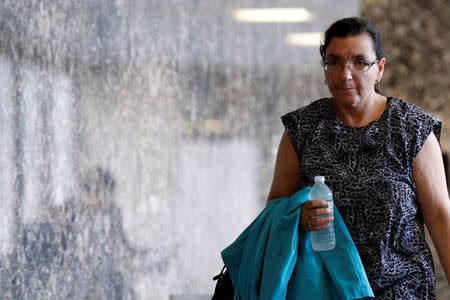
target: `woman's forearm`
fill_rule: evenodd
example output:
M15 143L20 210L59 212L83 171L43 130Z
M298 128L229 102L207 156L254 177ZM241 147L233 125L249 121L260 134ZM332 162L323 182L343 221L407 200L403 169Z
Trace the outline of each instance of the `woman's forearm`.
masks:
M432 220L428 220L427 227L438 255L441 265L446 275L447 281L450 286L450 215L448 211L441 211L443 212Z

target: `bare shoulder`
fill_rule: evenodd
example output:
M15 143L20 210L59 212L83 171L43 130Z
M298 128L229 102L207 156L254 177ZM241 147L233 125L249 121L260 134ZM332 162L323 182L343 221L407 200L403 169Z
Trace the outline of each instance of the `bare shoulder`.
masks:
M437 210L448 201L448 195L444 168L443 163L442 155L438 141L434 133L431 132L419 152L415 158L413 169L413 176L417 189L419 205L420 205L425 215L435 215Z
M299 178L299 172L300 168L296 152L286 131L282 135L278 150L275 167L273 179L267 202L268 203L275 198L283 196L290 196L296 192L298 188Z
M436 135L432 131L426 139L417 155L416 156L414 161L413 170L415 172L419 172L424 169L432 167L436 165L433 163L439 163L443 164L441 150Z

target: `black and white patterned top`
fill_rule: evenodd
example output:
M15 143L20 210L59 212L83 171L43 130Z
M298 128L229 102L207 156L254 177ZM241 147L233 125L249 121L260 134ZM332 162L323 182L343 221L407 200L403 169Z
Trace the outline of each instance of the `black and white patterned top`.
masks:
M358 250L371 285L377 299L435 299L435 279L433 262L430 250L425 240L423 217L417 202L416 187L412 177L414 160L429 134L433 131L439 141L441 126L441 122L421 109L398 98L388 98L387 105L382 115L371 123L363 127L352 127L345 124L337 118L333 110L331 97L315 101L307 106L300 108L281 117L297 155L300 169L300 189L313 185L313 178L317 175L325 176L327 185L332 189L335 203L347 227Z

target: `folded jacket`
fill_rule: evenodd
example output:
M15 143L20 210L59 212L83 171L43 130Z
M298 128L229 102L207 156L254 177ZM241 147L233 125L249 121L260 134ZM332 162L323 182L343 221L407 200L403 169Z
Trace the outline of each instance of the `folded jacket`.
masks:
M308 201L308 194L311 188L308 187L299 191L290 197L280 197L268 204L265 208L231 245L222 251L221 255L230 275L235 291L235 299L251 300L256 299L312 299L316 300L325 299L348 299L373 298L374 296L356 248L338 210L334 207L334 226L336 238L336 246L333 250L317 252L311 248L310 233L300 230L300 223L301 205Z

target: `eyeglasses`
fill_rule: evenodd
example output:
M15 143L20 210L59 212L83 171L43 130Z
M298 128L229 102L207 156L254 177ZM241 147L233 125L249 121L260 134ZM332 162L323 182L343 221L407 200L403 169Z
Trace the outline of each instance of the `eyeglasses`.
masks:
M349 70L352 71L362 72L366 72L379 60L376 60L372 62L368 62L364 60L360 59L354 59L350 61L346 64L342 61L333 59L334 60L330 60L324 61L324 67L325 71L332 72L341 72L345 66L348 65Z

